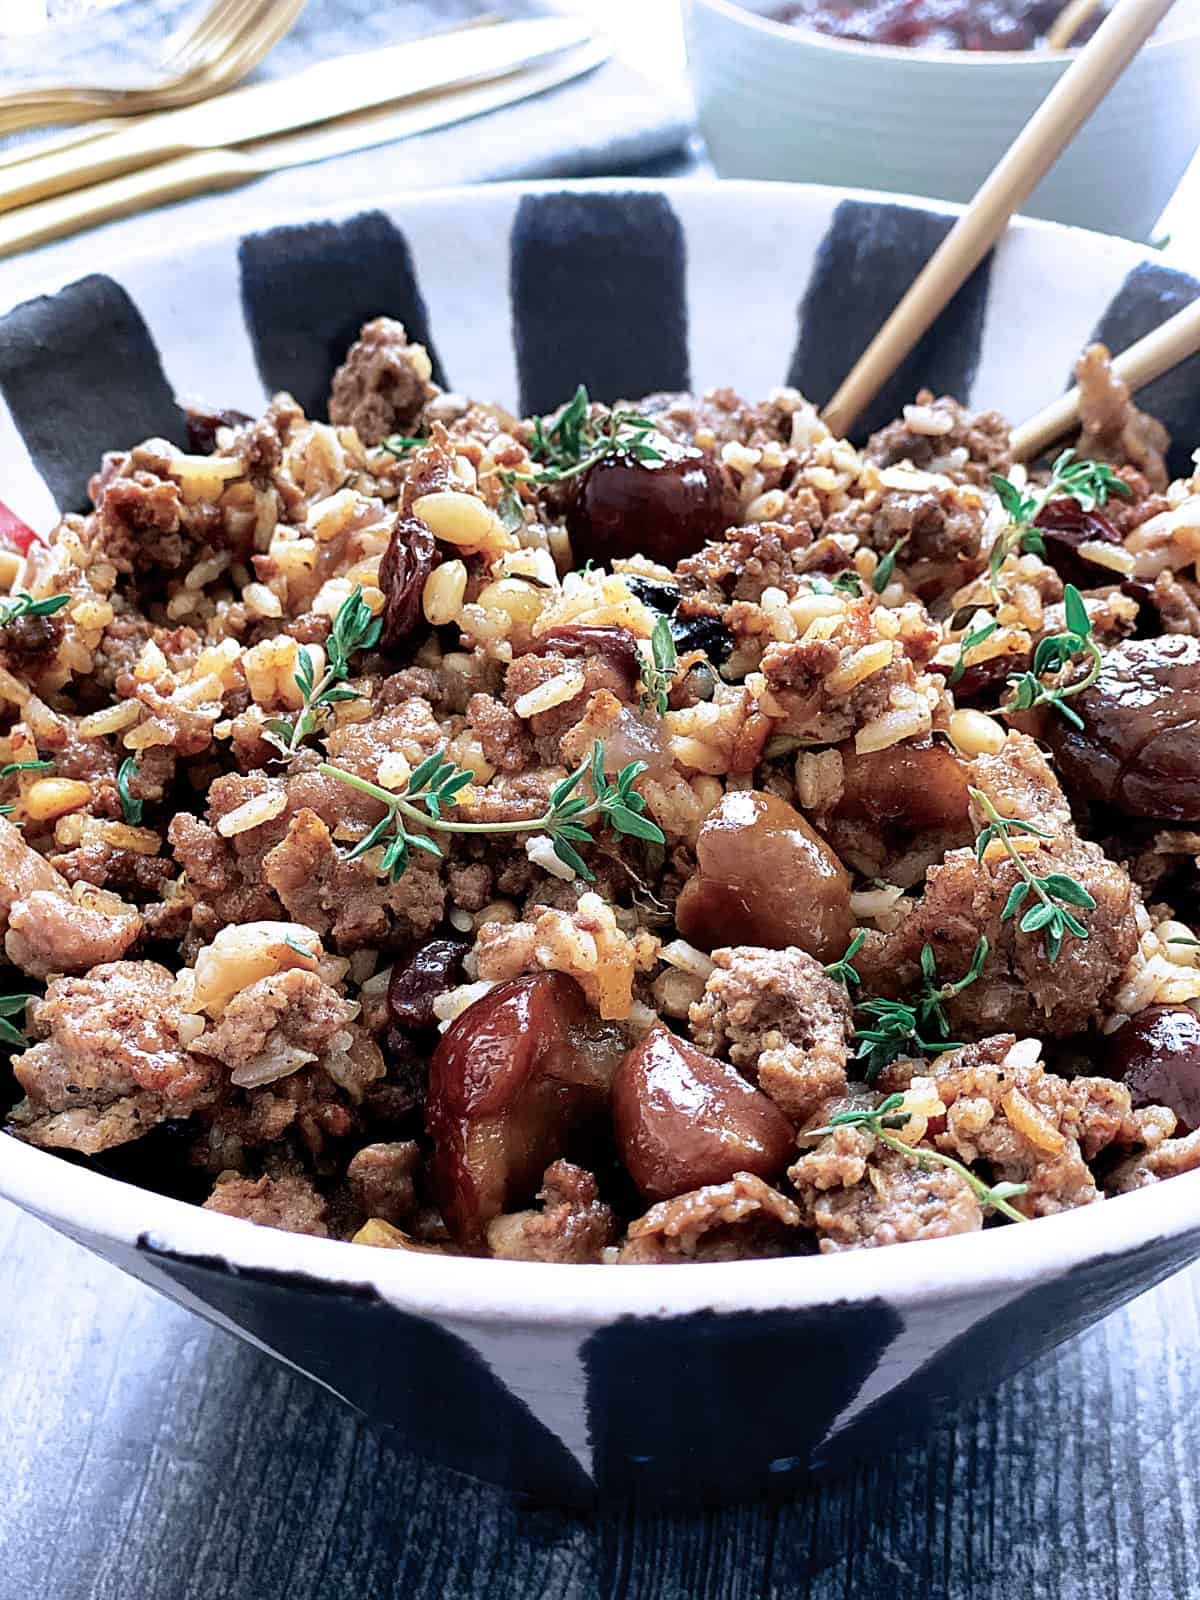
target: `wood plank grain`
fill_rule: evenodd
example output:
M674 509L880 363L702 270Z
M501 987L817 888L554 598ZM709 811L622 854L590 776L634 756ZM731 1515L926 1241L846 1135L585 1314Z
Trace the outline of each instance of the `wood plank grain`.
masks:
M1193 1464L1200 1452L1200 1409L1195 1402L1195 1359L1200 1340L1200 1270L1181 1275L1023 1375L938 1425L925 1441L789 1504L650 1518L620 1508L589 1519L518 1505L499 1492L414 1461L388 1432L356 1418L294 1374L163 1300L38 1224L0 1205L0 1600L339 1600L344 1597L464 1600L838 1600L867 1594L893 1600L1199 1600L1200 1527Z

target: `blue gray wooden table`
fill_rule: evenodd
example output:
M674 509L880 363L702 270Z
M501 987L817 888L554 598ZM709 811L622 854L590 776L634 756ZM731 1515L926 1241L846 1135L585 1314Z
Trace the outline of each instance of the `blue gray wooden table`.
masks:
M0 1600L486 1600L745 1600L761 1596L813 1600L1190 1600L1199 1595L1200 1268L1175 1278L957 1416L938 1419L926 1441L788 1505L656 1518L621 1511L588 1519L515 1504L499 1492L414 1461L390 1434L361 1420L315 1387L0 1202Z

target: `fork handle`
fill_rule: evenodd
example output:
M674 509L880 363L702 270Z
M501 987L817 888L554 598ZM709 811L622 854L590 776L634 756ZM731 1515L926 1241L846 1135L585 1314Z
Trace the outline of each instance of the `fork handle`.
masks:
M261 167L252 159L232 150L199 151L68 194L32 204L0 217L0 257L11 255L97 224L135 213L145 208L244 183L260 175Z

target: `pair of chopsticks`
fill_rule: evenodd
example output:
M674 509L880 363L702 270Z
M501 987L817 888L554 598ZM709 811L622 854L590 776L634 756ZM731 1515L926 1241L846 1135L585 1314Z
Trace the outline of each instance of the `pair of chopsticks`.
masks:
M1002 234L1011 217L1045 175L1170 9L1174 0L1118 0L1110 14L1062 77L987 179L824 409L823 418L834 434L844 435ZM1132 388L1143 386L1200 348L1200 306L1186 308L1113 362L1114 371ZM1071 428L1079 416L1079 390L1073 389L1015 430L1012 436L1014 459L1022 460L1035 455Z
M582 23L570 18L539 18L438 33L361 56L334 58L289 78L238 89L193 106L141 118L85 141L0 168L0 257L151 205L241 183L286 167L308 164L445 126L547 90L599 65L608 55Z

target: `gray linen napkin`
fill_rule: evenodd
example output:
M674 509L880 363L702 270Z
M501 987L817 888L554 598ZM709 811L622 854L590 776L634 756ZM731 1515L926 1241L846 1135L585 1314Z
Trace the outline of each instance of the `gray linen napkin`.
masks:
M405 141L279 174L231 192L193 200L111 224L90 233L93 264L101 267L106 256L161 246L164 228L208 231L219 226L244 227L288 207L347 206L404 189L520 177L574 176L628 172L679 150L687 143L690 119L687 107L619 62L611 61L585 77L491 115ZM31 38L0 39L0 88L34 83L40 78L138 82L170 31L204 8L209 0L126 0L126 4ZM253 81L292 74L317 59L369 50L459 23L490 9L514 16L553 12L553 6L534 0L355 0L311 0L299 22L258 70ZM51 245L0 264L0 305L27 293L32 258L47 282L58 276L57 257L64 245Z

